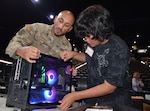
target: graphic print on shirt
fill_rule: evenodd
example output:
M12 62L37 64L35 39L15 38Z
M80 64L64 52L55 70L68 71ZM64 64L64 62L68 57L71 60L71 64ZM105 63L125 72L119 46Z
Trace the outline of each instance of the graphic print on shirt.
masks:
M109 63L105 58L105 56L109 53L109 49L105 49L102 55L100 55L97 53L98 62L98 66L97 70L100 76L102 76L101 71L101 67L107 67Z

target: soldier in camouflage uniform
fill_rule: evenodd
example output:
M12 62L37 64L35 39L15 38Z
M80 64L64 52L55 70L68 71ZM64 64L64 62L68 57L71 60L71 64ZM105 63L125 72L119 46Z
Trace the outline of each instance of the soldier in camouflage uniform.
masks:
M44 54L53 56L59 58L60 58L60 52L64 50L72 50L72 47L70 43L64 35L72 30L75 19L73 13L67 10L63 10L65 11L62 11L56 16L54 20L54 24L50 25L42 23L38 23L28 24L17 32L17 33L12 39L9 43L6 49L6 54L15 59L16 59L19 57L21 57L31 63L35 63L35 60L33 59L37 59L40 57L40 53L44 53Z

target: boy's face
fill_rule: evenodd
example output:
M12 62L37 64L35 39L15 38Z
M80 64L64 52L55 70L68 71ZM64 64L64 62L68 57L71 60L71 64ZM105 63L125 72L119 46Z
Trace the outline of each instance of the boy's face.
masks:
M93 35L89 34L89 36L83 38L84 42L85 42L91 46L92 47L94 47L100 44L100 42L98 40L94 39L93 40Z

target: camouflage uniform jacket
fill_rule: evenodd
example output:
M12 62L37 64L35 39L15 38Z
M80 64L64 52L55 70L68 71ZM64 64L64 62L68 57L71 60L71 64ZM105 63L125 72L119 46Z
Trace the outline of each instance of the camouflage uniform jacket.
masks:
M60 52L63 50L72 50L72 47L70 43L65 36L57 37L53 34L51 32L53 25L49 25L41 23L35 23L33 24L28 24L17 32L16 34L9 43L6 49L6 54L7 54L11 57L16 59L17 58L18 58L15 53L17 49L18 48L24 46L30 46L30 45L35 47L39 49L41 52L42 53L47 54L45 55L50 55L59 58L60 56Z

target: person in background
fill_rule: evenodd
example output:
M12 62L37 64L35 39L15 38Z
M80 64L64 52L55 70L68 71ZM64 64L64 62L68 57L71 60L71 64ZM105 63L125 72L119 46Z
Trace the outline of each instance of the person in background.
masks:
M114 25L110 14L108 10L99 4L95 4L95 5L90 6L83 10L76 21L74 28L76 35L77 36L83 39L85 43L84 46L84 51L80 53L73 51L68 51L66 50L61 53L61 58L65 61L72 59L75 60L73 59L83 62L87 62L88 71L87 86L88 87L86 90L78 91L73 92L68 94L60 101L60 105L57 106L62 110L67 110L74 102L79 100L83 100L85 104L101 105L116 106L125 106L121 108L125 110L128 106L131 107L131 100L130 91L131 79L127 72L128 72L128 67L130 56L129 49L126 43L120 37L115 34L114 33ZM117 109L114 109L114 111L117 111ZM120 110L118 111L122 111L124 110Z
M62 10L54 19L54 23L51 25L40 23L26 24L23 28L19 30L16 34L10 41L7 47L6 48L5 53L9 55L11 57L15 59L16 59L19 57L21 57L31 63L35 63L36 62L35 59L37 59L42 55L40 55L41 53L55 57L60 58L60 52L64 50L72 50L72 47L70 43L67 39L65 35L67 33L71 31L72 30L75 19L75 18L72 12L68 10Z
M144 91L143 90L142 88L144 87L144 83L142 81L140 77L141 76L139 72L134 72L133 74L132 83L132 87L133 91L140 92Z

